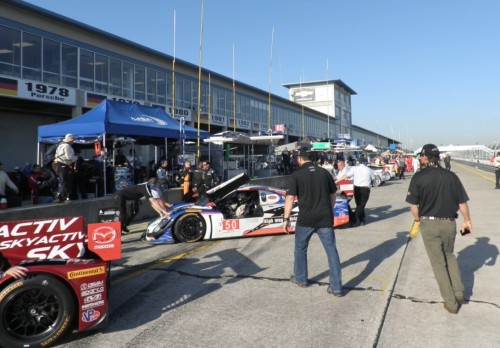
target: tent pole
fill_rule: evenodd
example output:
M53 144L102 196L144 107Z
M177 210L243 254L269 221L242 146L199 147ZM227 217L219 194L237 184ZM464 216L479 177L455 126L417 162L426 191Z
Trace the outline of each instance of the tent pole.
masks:
M103 197L106 197L107 187L107 180L106 171L107 159L106 140L106 133L103 133L103 147L104 151L103 166L103 184L104 188Z
M40 151L40 144L41 143L37 142L37 164L40 165L41 154Z
M168 159L168 138L164 138L165 154L165 159Z

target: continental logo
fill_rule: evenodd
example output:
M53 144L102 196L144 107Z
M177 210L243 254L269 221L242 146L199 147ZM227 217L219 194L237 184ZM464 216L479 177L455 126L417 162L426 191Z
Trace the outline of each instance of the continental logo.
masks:
M97 267L86 269L76 271L72 271L67 273L68 277L66 278L70 279L74 279L88 277L105 273L105 268L106 267L102 266L101 267Z
M11 286L6 289L5 291L0 294L0 302L9 294L17 288L18 288L24 284L24 282L22 281L15 283Z

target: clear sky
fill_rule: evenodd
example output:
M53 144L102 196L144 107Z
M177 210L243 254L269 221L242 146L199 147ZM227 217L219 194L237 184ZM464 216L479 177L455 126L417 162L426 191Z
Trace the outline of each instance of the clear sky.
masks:
M495 0L278 0L204 0L202 54L202 66L228 77L242 82L287 98L287 89L280 85L287 83L331 79L340 79L358 93L352 97L353 124L399 140L413 150L430 141L438 145L490 144L500 140L500 1ZM170 55L174 55L174 10L176 19L175 32L175 57L199 65L201 0L95 0L73 1L51 0L28 0L33 4Z

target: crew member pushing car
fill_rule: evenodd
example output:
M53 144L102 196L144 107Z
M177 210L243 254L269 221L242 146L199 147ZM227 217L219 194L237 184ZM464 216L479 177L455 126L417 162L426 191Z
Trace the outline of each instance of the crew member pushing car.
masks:
M26 276L28 269L24 267L20 266L11 266L6 258L0 253L0 278L1 280L4 276L9 275L16 279Z
M133 217L127 217L126 201L131 201L138 200L144 197L146 197L154 210L162 217L169 217L168 209L173 205L165 202L162 197L162 193L164 190L161 184L155 178L151 178L146 182L139 184L126 187L115 193L114 197L115 201L120 208L120 219L122 226L122 234L127 234L130 232L127 227Z

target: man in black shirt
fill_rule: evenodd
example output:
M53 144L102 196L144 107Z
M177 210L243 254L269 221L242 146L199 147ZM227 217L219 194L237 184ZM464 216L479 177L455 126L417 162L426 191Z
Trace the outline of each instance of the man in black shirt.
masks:
M133 217L127 217L126 201L131 201L138 200L145 197L151 205L154 210L162 217L168 217L169 215L168 209L173 205L165 202L162 197L163 190L161 183L157 182L156 178L150 178L148 181L143 183L126 187L115 193L114 198L117 204L120 208L120 219L122 226L122 234L128 234L129 232L127 226L131 221Z
M210 189L220 184L219 179L215 171L211 167L210 161L204 160L206 161L201 162L199 168L194 171L193 176L193 192L198 194L197 204L203 205L208 203L208 199L205 193Z
M456 234L456 223L457 213L459 209L464 219L462 230L468 229L472 231L472 226L467 203L469 198L462 184L456 174L441 167L439 163L439 149L434 144L427 144L421 150L420 157L422 169L413 176L407 193L406 202L410 203L411 212L415 220L419 225L425 247L444 302L444 309L453 314L458 313L460 304L464 302L464 289L457 260L453 253Z
M337 188L331 174L323 168L317 166L311 162L311 153L307 147L302 147L296 152L295 156L299 169L293 172L289 178L285 202L284 217L284 229L288 234L289 221L295 198L297 195L299 210L298 217L295 229L294 274L291 278L291 281L301 287L306 287L308 282L307 252L309 241L313 233L317 233L326 251L330 270L328 293L332 294L338 297L342 296L341 268L333 227L333 209L336 199L335 195Z

